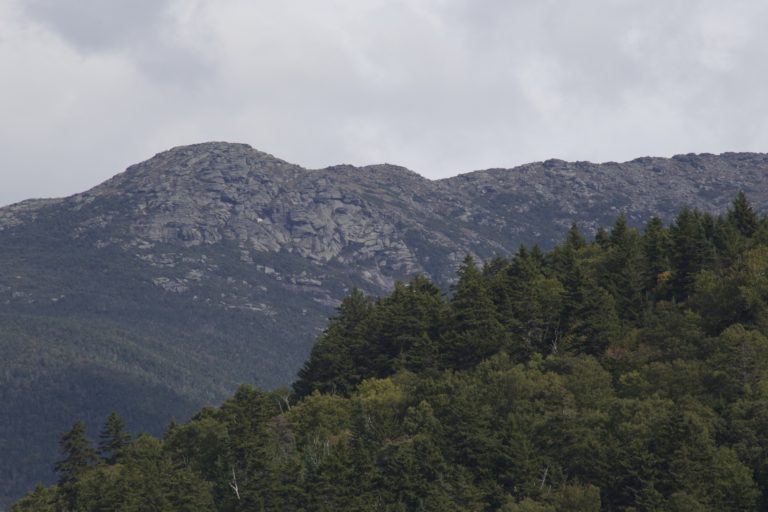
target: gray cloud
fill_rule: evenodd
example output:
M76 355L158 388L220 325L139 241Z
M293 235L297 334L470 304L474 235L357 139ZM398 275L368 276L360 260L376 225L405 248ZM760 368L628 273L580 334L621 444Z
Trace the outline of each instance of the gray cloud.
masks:
M39 24L62 38L63 42L87 57L93 54L112 54L119 55L135 64L139 70L157 82L175 82L187 85L192 84L209 75L214 62L205 54L186 44L182 37L185 27L184 10L170 0L25 0L22 4L24 13L30 22Z
M122 47L129 47L144 39L155 39L165 22L173 22L168 10L170 1L166 0L25 0L21 5L30 19L45 25L78 48L85 51L104 51Z
M385 161L402 164L433 178L491 166L509 166L550 157L603 161L695 151L768 150L768 101L764 92L768 58L768 5L761 1L609 0L346 0L273 2L244 0L6 0L0 4L0 169L3 175L0 204L35 196L63 195L82 190L167 147L206 140L240 141L311 168L342 162L364 164Z

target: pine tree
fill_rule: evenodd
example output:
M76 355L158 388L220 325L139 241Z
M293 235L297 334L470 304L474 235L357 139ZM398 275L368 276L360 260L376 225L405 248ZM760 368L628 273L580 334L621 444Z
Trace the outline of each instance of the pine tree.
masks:
M98 447L98 451L102 458L109 464L115 464L119 460L122 450L131 442L131 434L125 431L123 421L114 410L108 415L103 428L99 435L100 441Z
M583 236L580 232L576 223L573 223L566 235L565 242L560 245L555 247L546 257L546 261L555 273L562 279L569 271L573 262L577 257L587 246L586 242Z
M660 218L654 217L647 222L642 239L643 263L643 288L652 293L657 299L666 298L667 282L670 276L671 266L670 260L671 242L669 235L669 231L665 229Z
M644 310L643 280L642 269L642 256L639 237L636 230L628 226L625 216L621 214L616 221L610 233L608 248L603 249L604 257L604 267L600 282L601 286L610 292L615 301L617 311L621 319L632 324L638 324Z
M10 510L13 512L56 512L56 493L53 487L46 488L38 484L33 491L26 496L15 503Z
M738 230L743 236L748 238L752 237L758 228L759 222L757 215L754 211L743 191L740 191L732 203L732 207L728 210L727 218Z
M439 340L447 312L447 306L442 297L440 289L424 276L416 276L406 286L398 283L392 294L378 303L375 313L374 327L371 336L374 346L370 349L380 353L385 358L378 363L376 377L386 377L401 367L416 371L421 371L437 368Z
M55 463L54 468L58 475L58 484L60 493L70 510L77 510L79 496L77 486L78 481L96 459L96 452L92 447L86 436L86 426L84 422L78 420L69 431L62 434L60 438L60 450L64 458Z
M365 378L372 376L371 362L367 360L365 334L366 326L373 314L374 308L372 301L359 290L354 288L349 296L342 301L336 316L330 319L328 327L319 338L312 350L310 357L298 373L298 379L293 385L293 389L299 397L307 396L316 390L326 393L348 394L354 386Z
M672 245L673 245L671 261L673 266L672 285L672 292L674 297L679 300L685 300L688 296L693 291L696 273L703 269L705 265L713 261L713 246L707 237L706 216L685 207L678 215L671 229Z
M233 397L225 402L218 411L219 420L225 425L228 433L228 452L231 457L231 467L237 479L240 497L236 501L234 493L228 494L231 502L239 501L244 510L259 510L268 494L273 487L273 461L270 444L269 420L280 411L278 403L268 394L251 386L243 385L238 389Z
M371 366L373 370L373 376L380 377L385 377L394 372L395 360L402 360L421 334L428 328L424 323L425 318L415 314L416 303L414 295L410 287L398 281L390 295L377 301L370 323L370 331L367 337L368 347L365 351L370 353Z
M617 218L610 232L609 239L610 246L619 247L626 245L630 238L630 232L631 230L627 222L625 214L622 212Z
M568 232L567 232L564 245L576 250L583 249L586 245L586 241L580 231L576 222L573 222Z
M511 334L511 346L516 360L525 360L534 351L548 353L556 349L561 332L561 318L562 298L564 291L561 283L555 278L546 276L543 271L541 262L522 247L504 270L491 285L498 290L494 295L505 299L497 305L502 323Z
M602 226L597 229L595 236L595 243L603 249L607 249L611 243L609 232Z
M619 330L619 321L613 296L596 282L594 278L584 269L584 264L573 251L565 251L566 257L563 261L565 274L561 277L564 288L563 304L564 334L563 338L565 349L571 352L595 355L602 353Z
M450 368L460 369L471 367L491 355L507 347L508 337L498 318L496 309L491 299L487 285L473 258L467 254L458 272L458 281L454 288L454 294L450 302L451 310L447 333L444 342L444 362Z

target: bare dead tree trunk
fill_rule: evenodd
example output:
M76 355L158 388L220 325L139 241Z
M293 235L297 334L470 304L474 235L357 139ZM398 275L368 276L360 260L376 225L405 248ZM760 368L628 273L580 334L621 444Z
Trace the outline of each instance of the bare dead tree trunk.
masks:
M288 390L283 389L275 391L275 399L280 409L281 413L289 412L291 408L290 397L290 391Z
M240 499L239 489L236 478L235 469L233 466L232 471L232 479L229 483L230 486L236 495L238 502Z

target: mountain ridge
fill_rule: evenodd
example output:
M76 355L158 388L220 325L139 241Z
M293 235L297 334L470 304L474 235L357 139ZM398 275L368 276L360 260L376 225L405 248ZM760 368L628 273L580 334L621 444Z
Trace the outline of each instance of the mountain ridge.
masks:
M128 166L125 170L120 172L85 191L67 196L45 197L34 197L0 206L0 210L33 202L58 202L70 197L81 195L104 186L142 164L179 151L214 149L224 147L240 147L277 163L297 168L310 173L344 169L360 171L380 169L389 170L401 170L422 180L434 183L448 182L469 177L476 174L493 174L527 170L538 166L549 168L573 166L580 167L586 166L590 167L599 166L621 167L631 164L641 164L646 165L660 162L677 161L694 161L698 160L736 157L740 159L746 158L765 159L768 153L727 151L720 153L685 153L675 154L669 157L643 156L620 162L612 160L596 162L585 160L570 161L557 158L528 162L510 167L495 167L461 172L451 176L433 179L422 175L416 171L403 166L386 162L359 166L344 163L331 165L326 167L304 167L276 157L272 154L257 149L247 143L219 141L203 142L176 146L159 152L141 163Z

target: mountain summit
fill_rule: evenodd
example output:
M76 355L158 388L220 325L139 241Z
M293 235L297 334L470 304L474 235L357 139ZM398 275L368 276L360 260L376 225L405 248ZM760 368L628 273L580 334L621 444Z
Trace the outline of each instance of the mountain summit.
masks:
M763 213L768 205L768 155L740 153L689 155L600 164L551 160L508 169L488 169L434 182L395 165L337 166L310 171L243 144L215 142L173 148L135 166L86 192L62 199L30 200L0 209L0 396L4 409L0 419L0 495L12 496L28 488L30 481L48 478L53 440L79 418L97 427L116 403L130 427L157 433L172 416L185 417L204 403L216 403L246 381L269 388L290 383L333 307L355 286L375 295L391 289L395 282L422 272L446 287L466 253L485 259L515 251L520 244L554 245L574 221L589 234L624 212L631 225L642 226L653 214L669 221L682 205L722 213L741 189Z

